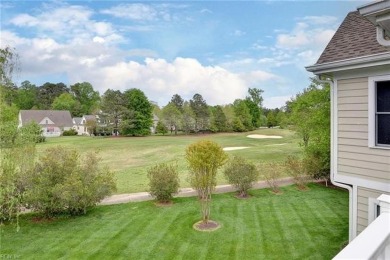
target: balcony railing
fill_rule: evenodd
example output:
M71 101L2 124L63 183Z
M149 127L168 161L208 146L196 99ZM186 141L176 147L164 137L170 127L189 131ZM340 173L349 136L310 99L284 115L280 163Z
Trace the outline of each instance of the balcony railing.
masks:
M379 216L361 233L347 246L337 255L333 258L336 260L347 259L376 259L381 260L390 259L390 196L386 195L382 195L378 198L381 211Z

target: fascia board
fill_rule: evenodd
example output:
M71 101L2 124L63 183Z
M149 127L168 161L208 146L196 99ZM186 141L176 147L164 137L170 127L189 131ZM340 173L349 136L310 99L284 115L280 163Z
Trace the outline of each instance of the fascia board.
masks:
M312 72L315 74L319 74L333 72L353 69L357 69L367 67L382 65L386 65L390 64L390 52L386 52L388 53L383 53L379 54L356 58L326 63L313 65L305 67L307 71Z

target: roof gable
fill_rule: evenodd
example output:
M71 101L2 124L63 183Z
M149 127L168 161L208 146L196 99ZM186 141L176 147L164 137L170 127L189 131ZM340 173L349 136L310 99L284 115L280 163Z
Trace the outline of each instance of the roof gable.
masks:
M345 60L362 57L378 54L390 52L390 47L381 45L378 42L376 38L376 27L366 18L361 15L356 11L348 14L321 55L316 64L322 64L332 62Z
M51 121L49 117L45 117L41 120L42 121L37 124L44 125L55 124L52 120Z

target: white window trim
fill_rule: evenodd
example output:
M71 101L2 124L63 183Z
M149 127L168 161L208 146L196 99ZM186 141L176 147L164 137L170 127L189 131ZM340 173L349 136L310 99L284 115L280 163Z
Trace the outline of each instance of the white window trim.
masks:
M389 81L390 79L390 75L382 75L384 76L379 76L369 77L368 80L368 146L371 148L383 149L387 149L390 150L390 146L380 146L376 145L376 82L381 81Z
M377 213L377 206L380 206L380 203L378 199L376 198L369 197L368 200L368 224L372 223L378 216Z

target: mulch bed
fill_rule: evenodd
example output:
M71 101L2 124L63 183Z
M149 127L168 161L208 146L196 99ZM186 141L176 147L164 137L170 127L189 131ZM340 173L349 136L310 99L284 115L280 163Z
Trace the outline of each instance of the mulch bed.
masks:
M200 221L194 224L193 227L195 230L202 231L208 231L208 232L217 230L218 229L222 226L221 225L215 221L212 220L208 220L207 224L206 222Z

